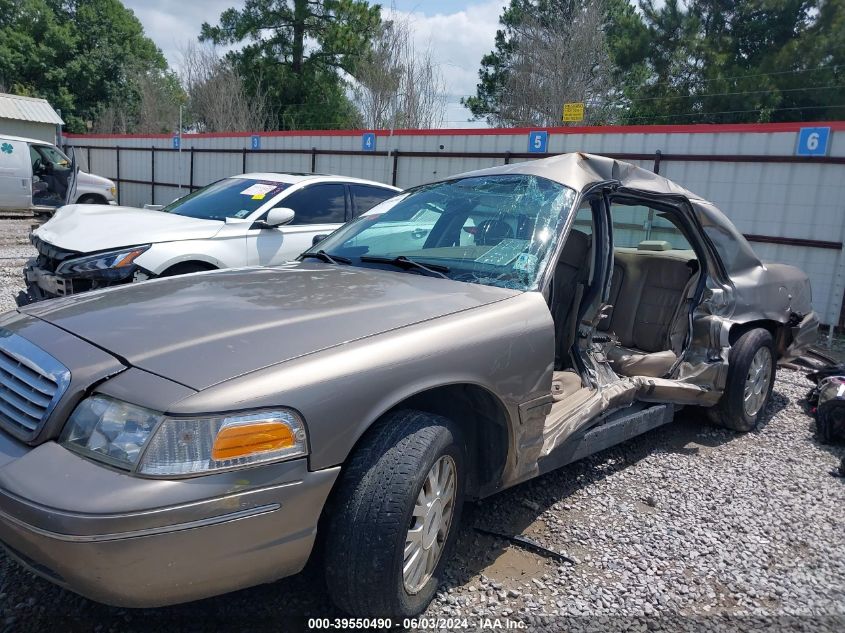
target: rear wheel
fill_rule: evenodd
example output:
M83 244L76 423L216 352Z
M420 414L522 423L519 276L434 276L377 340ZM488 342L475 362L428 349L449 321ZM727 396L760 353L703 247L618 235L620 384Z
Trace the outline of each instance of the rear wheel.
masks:
M773 388L775 373L775 351L772 336L767 330L759 328L748 331L742 335L731 348L726 389L719 403L709 411L710 418L719 425L736 431L745 432L752 430L757 424L759 418L768 403Z
M369 432L350 459L342 475L329 516L325 555L326 578L330 596L341 609L355 616L406 617L417 615L425 609L433 597L457 534L463 500L465 457L457 429L446 418L422 412L405 410L390 414Z

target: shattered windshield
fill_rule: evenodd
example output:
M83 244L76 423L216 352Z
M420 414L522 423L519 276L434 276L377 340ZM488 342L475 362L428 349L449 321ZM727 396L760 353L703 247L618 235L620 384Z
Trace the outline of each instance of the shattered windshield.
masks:
M433 272L408 263L421 264L450 279L523 290L534 289L545 261L553 252L563 225L576 197L575 191L561 184L532 175L496 175L463 178L417 188L399 201L395 198L374 208L366 215L336 232L312 250L348 260L353 264L380 267L391 264L407 272L422 274Z

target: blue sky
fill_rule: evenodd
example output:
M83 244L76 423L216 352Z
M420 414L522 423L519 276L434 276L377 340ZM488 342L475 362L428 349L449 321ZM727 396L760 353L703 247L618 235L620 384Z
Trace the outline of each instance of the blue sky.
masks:
M473 127L481 124L467 122L470 113L458 103L460 96L474 93L480 59L484 54L492 49L499 16L508 0L396 0L381 2L382 6L388 8L393 4L400 15L410 20L418 49L430 48L434 59L440 64L446 85L447 98L446 127ZM133 10L144 26L146 33L162 50L174 67L178 67L180 47L197 37L203 20L214 23L221 12L227 8L243 4L238 0L184 0L178 3L171 0L124 0L124 4Z

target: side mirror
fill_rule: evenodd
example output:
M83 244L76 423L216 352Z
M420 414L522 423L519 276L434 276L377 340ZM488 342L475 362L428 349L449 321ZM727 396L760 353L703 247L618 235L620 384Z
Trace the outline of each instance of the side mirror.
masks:
M267 215L265 222L266 226L273 227L289 224L295 218L295 213L292 209L283 207L278 207L270 210Z
M328 234L317 234L313 236L312 241L312 246L314 246L328 237Z

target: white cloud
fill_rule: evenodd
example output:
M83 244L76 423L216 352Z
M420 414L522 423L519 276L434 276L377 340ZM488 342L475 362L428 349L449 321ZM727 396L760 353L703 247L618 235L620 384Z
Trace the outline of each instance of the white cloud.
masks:
M418 50L431 49L434 60L440 63L448 94L447 127L479 126L480 122L466 123L471 113L460 105L460 97L474 94L478 80L478 71L482 56L493 49L495 34L499 26L498 18L506 4L505 0L491 0L451 13L440 13L428 16L419 11L409 12L396 11L398 15L409 20Z
M498 18L508 0L486 0L455 11L446 11L427 15L422 11L423 3L418 3L413 11L396 11L398 15L409 20L418 50L431 49L434 60L441 65L448 95L446 125L450 127L467 127L484 125L478 122L469 123L470 112L460 105L460 97L475 93L481 57L493 49ZM178 68L180 60L180 50L190 41L196 41L203 22L216 23L221 12L232 6L240 7L242 3L235 0L184 0L178 3L171 0L124 0L125 5L133 11L142 23L146 33L162 50L172 67ZM451 6L462 4L458 2L449 2Z
M203 22L216 24L221 13L228 8L242 4L232 0L205 0L201 2L187 0L177 3L170 0L124 0L124 4L133 11L142 24L146 34L163 52L172 68L178 68L181 58L180 51L188 42L196 42Z

